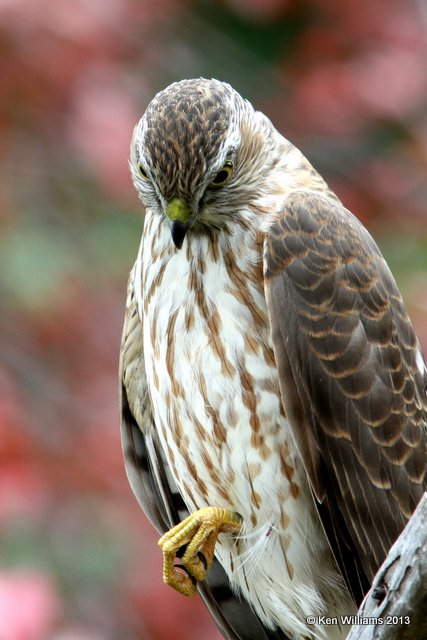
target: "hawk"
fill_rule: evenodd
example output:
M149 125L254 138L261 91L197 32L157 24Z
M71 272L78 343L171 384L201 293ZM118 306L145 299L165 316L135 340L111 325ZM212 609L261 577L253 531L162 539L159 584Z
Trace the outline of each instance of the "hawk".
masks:
M410 517L425 489L427 408L425 364L419 344L392 275L374 240L331 190L298 149L280 135L267 118L227 84L216 80L195 79L176 82L156 95L133 132L130 165L133 181L146 212L140 249L129 280L120 367L122 441L128 477L141 506L162 535L165 581L187 596L199 590L224 637L238 639L287 638L291 640L345 637L346 631L339 618L354 613L384 557ZM324 615L337 623L325 627Z

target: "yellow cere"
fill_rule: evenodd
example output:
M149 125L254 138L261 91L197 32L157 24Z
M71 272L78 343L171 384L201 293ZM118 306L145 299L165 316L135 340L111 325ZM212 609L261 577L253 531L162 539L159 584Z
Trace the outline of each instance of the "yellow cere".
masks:
M168 203L167 208L166 214L170 220L178 220L182 222L186 222L190 217L190 212L186 204L179 198L175 197Z

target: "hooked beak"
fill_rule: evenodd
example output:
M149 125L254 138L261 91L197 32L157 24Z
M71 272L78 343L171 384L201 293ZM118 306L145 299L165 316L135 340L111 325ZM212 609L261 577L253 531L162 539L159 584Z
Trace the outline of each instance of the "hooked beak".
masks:
M190 225L190 220L183 222L178 219L172 220L170 225L171 233L172 240L177 249L181 249L185 236Z
M172 240L177 249L181 248L186 234L192 222L191 214L187 205L180 198L175 197L167 205L166 213L170 221L170 227Z

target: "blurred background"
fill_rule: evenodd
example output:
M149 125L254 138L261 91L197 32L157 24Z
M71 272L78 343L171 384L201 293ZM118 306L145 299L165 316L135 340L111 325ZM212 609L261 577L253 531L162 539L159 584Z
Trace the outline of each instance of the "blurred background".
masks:
M127 277L136 254L142 226L142 212L128 175L127 158L132 129L153 95L173 80L201 76L225 79L269 116L282 133L300 147L342 199L375 236L396 277L425 350L427 345L427 8L425 0L226 0L217 2L182 0L0 0L0 389L0 640L219 640L219 634L198 600L187 600L161 584L161 557L155 534L138 507L125 477L119 438L117 387L117 365Z

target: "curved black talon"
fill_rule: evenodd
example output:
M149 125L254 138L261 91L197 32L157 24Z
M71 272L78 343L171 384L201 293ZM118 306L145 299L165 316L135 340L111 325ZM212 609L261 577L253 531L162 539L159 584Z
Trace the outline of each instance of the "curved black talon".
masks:
M185 572L186 574L190 579L194 585L197 585L197 581L194 577L188 570L185 566L180 564L176 564L175 567L176 568L181 570Z
M197 551L197 556L202 563L205 571L209 570L208 569L208 564L206 558L202 552L200 550L198 553Z
M176 555L177 558L182 558L187 549L187 544L181 546L177 551L175 555Z

